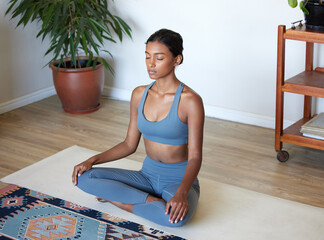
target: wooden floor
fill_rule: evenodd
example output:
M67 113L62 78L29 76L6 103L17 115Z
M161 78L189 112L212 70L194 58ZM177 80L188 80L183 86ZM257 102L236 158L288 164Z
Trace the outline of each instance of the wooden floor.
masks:
M284 149L290 153L290 160L285 163L279 163L276 159L276 154L274 148L274 130L210 118L206 118L204 141L204 157L200 176L263 193L316 206L324 207L324 152L294 145L285 144ZM123 140L125 136L129 119L129 103L113 100L103 99L101 109L94 113L83 115L74 115L62 112L58 97L54 96L4 114L0 115L0 177L3 177L64 149L73 145L77 145L102 152ZM142 140L138 151L127 158L141 162L146 156ZM7 185L0 183L0 188ZM208 190L202 188L202 192Z

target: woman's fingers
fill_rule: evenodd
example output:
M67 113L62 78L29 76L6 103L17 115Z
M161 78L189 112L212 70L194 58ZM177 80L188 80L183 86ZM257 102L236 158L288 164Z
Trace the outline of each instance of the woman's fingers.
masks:
M165 212L166 215L168 215L170 211L171 206L171 202L169 200L166 205Z
M183 202L177 202L171 201L171 202L167 204L168 210L171 206L171 210L169 210L170 214L169 221L172 223L176 223L180 221L181 220L183 220L188 210L188 206L187 203Z
M75 185L73 186L77 185L77 182L78 176L80 176L85 172L85 168L81 166L78 165L74 167L74 170L72 176L72 183Z
M77 185L77 178L79 173L78 172L78 168L79 167L75 166L73 171L72 178L72 182L74 186Z
M180 220L183 221L188 211L188 204L183 210L181 214L180 212L180 214L179 217L180 215Z

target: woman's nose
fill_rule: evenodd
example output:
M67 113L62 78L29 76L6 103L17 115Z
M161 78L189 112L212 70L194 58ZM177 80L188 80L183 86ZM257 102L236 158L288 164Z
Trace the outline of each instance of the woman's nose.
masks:
M151 59L149 62L149 66L151 67L155 67L155 63L154 59Z

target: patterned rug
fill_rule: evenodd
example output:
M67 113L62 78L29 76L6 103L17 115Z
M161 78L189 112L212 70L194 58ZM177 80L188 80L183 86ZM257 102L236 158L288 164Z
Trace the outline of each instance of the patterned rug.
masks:
M0 240L5 239L41 240L56 239L72 240L73 239L84 240L107 239L111 240L132 239L144 240L149 239L184 239L156 229L151 228L104 213L91 209L57 198L15 185L11 185L0 190Z

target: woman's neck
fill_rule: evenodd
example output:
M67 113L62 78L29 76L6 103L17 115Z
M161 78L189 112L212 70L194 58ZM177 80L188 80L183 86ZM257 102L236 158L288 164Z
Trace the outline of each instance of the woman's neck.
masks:
M159 93L159 94L174 93L178 87L180 83L180 82L175 76L173 77L166 78L160 79L156 79L156 81L153 87L156 89L153 89Z

